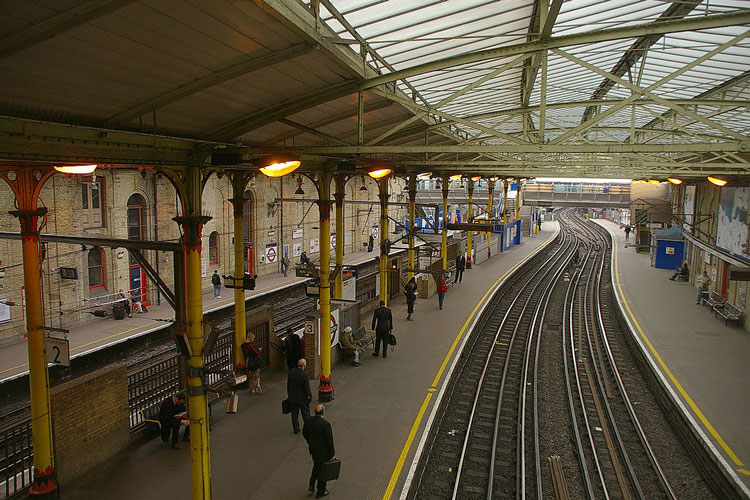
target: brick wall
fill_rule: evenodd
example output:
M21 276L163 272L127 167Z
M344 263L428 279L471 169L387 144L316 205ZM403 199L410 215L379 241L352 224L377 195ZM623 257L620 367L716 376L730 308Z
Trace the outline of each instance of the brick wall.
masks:
M56 470L61 486L80 477L94 467L110 458L129 445L127 374L125 365L120 364L107 367L53 388L51 392L51 399Z

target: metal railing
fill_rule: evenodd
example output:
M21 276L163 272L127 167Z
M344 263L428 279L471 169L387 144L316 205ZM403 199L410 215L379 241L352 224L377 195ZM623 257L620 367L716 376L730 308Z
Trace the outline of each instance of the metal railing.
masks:
M143 423L140 411L148 411L156 407L163 399L182 390L180 372L180 355L175 353L161 360L128 375L128 404L130 428L132 429Z
M33 448L31 418L27 418L10 426L0 430L0 498L7 499L26 494L31 484L33 472Z

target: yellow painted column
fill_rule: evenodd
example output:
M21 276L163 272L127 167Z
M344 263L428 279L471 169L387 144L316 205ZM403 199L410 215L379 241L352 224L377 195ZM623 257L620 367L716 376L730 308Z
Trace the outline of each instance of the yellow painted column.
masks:
M192 500L207 500L211 498L211 467L210 458L207 399L203 379L205 378L203 348L204 339L202 325L203 317L201 263L201 253L202 249L201 234L202 228L212 217L200 215L202 211L202 194L201 173L197 167L185 168L180 195L182 202L184 216L172 219L182 226L185 268L186 326L185 333L192 352L187 362L188 368L188 411L190 422L190 459Z
M245 269L244 258L244 205L247 199L243 196L249 177L237 171L232 177L233 197L229 200L233 206L234 263L235 287L239 283L243 283ZM245 363L244 356L240 347L246 338L245 293L244 288L234 288L235 305L234 310L234 359L235 367L239 369L244 368Z
M473 203L474 181L470 179L468 181L468 203L467 218L467 222L472 222L473 216ZM472 243L473 231L467 231L467 255L466 260L467 264L466 268L471 268L472 260Z
M388 175L379 179L380 216L379 230L380 250L379 272L380 282L379 299L387 305L388 301L388 292L387 281L388 283L387 268L388 252L386 247L388 222Z
M488 179L488 204L487 209L488 213L488 217L487 221L491 224L492 215L493 207L493 198L496 180L492 179ZM487 241L488 257L491 257L491 230L487 234Z
M344 231L344 213L345 181L343 174L339 174L335 176L336 187L335 198L336 222L335 266L339 271L336 277L334 288L334 298L338 299L342 299L343 284L342 267L343 269Z
M331 204L330 195L330 185L331 177L328 172L318 173L319 187L320 239L320 303L320 359L321 363L320 380L318 390L318 399L322 402L330 402L333 398L333 389L331 375L330 303L331 296L330 289L330 208Z
M414 225L415 221L416 186L416 175L411 175L408 180L409 198L409 224L408 247L408 261L409 269L408 276L409 280L414 277L415 261L415 237L416 229Z
M442 238L441 245L442 267L443 272L446 272L448 267L447 262L447 231L448 217L447 212L448 202L448 190L449 176L443 176L442 183L442 209L443 215Z
M57 487L55 475L49 383L46 355L40 252L40 220L47 212L47 207L37 207L39 193L44 182L52 175L53 170L41 168L19 168L0 175L8 183L15 194L19 210L8 212L19 220L21 228L28 358L33 450L33 479L29 490L32 498L52 498L57 496ZM10 172L15 176L12 181L8 176ZM37 180L37 171L42 172Z

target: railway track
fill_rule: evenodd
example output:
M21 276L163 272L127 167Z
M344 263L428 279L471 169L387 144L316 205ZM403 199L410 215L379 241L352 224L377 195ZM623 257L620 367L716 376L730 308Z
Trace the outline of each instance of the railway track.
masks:
M702 458L690 454L668 422L672 418L657 396L645 392L639 366L623 338L626 334L617 316L610 280L610 239L602 228L575 215L574 210L560 211L561 232L556 241L515 273L492 298L473 330L445 393L408 497L421 499L508 498L670 499L677 498L718 498L710 489L714 484L700 476Z

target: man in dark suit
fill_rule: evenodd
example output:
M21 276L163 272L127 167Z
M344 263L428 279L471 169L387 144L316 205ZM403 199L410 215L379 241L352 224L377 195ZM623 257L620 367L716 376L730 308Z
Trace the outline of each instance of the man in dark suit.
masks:
M379 352L379 347L382 341L383 347L383 358L387 357L388 340L393 328L393 326L391 310L385 307L385 302L381 300L377 309L375 309L372 321L372 329L374 329L376 333L375 345L374 349L373 356L377 357Z
M289 369L287 384L287 392L289 404L291 412L291 417L294 434L298 434L300 429L298 417L301 411L303 423L310 417L309 404L312 398L310 388L308 375L305 371L306 367L306 359L298 359L297 366Z
M325 409L324 405L318 404L315 408L315 415L308 418L305 422L303 430L303 435L307 441L309 451L314 462L309 483L309 492L314 492L317 480L317 493L315 498L322 498L328 495L329 491L326 488L326 482L320 480L320 474L323 463L335 457L335 451L331 424L324 419Z
M461 282L462 278L466 265L466 260L463 254L459 253L456 259L456 275L454 283Z
M181 448L178 442L178 436L181 425L186 427L183 438L186 442L189 438L189 427L190 421L185 417L186 408L184 395L179 393L165 399L160 405L159 418L161 429L161 436L164 443L168 443L171 433L171 447L177 449Z

